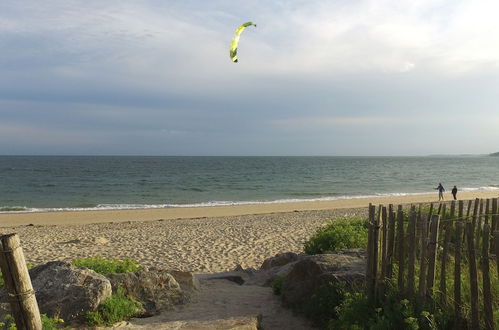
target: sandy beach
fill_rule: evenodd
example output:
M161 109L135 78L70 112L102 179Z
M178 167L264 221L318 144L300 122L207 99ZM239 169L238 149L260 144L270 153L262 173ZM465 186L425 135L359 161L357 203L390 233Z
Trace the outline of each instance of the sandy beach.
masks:
M36 264L54 260L68 260L79 257L96 256L118 258L133 258L143 265L171 269L177 269L198 272L217 272L233 269L238 264L244 267L259 267L265 258L287 251L302 252L304 242L323 224L331 219L354 216L366 216L367 204L402 204L436 202L436 194L392 197L383 197L364 199L350 199L322 202L310 202L211 207L140 210L29 213L17 214L0 214L1 233L19 233L27 261ZM494 192L462 193L458 196L464 199L497 197L498 193Z

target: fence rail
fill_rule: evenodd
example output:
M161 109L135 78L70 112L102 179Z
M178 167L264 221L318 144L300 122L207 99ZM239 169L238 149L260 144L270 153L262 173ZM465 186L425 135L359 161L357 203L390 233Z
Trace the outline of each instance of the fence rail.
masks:
M498 198L485 200L481 199L425 205L411 205L410 209L403 209L402 205L397 206L369 205L369 221L368 254L366 274L366 293L373 305L379 305L386 297L388 287L395 288L398 293L408 299L413 301L420 310L432 311L438 306L454 315L458 327L480 329L480 324L487 329L494 329L494 299L491 285L497 285L499 273L499 219ZM470 295L463 295L463 286L469 287Z

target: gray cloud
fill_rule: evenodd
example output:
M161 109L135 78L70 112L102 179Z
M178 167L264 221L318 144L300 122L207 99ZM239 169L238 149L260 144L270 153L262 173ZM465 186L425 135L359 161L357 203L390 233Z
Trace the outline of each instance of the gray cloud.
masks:
M200 154L380 154L470 153L494 151L497 134L490 131L499 101L496 87L499 82L499 25L492 15L499 7L493 0L478 4L471 1L398 1L378 0L351 2L293 1L257 1L234 4L228 1L186 1L173 3L152 1L11 1L0 2L0 136L0 153ZM236 25L248 20L254 20L259 27L245 31L240 47L240 63L232 64L228 57L228 45Z

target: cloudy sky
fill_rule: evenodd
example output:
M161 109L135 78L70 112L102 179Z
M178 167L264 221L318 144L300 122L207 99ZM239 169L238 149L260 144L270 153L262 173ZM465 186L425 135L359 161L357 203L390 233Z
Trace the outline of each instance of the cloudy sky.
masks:
M495 0L286 0L209 1L205 0L79 0L1 0L0 5L0 154L225 155L408 155L486 153L499 151L499 2ZM230 62L228 50L234 30L245 21L254 21L258 26L246 29L241 38L238 63Z

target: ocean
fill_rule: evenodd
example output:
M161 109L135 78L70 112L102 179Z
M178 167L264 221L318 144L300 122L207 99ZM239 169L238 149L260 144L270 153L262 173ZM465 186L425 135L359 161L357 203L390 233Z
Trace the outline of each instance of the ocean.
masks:
M405 195L435 192L434 188L441 182L449 192L455 184L460 191L483 190L499 190L499 157L481 156L377 157L207 157L81 156L0 156L0 213L73 210L129 209L164 208L327 200L376 196Z

